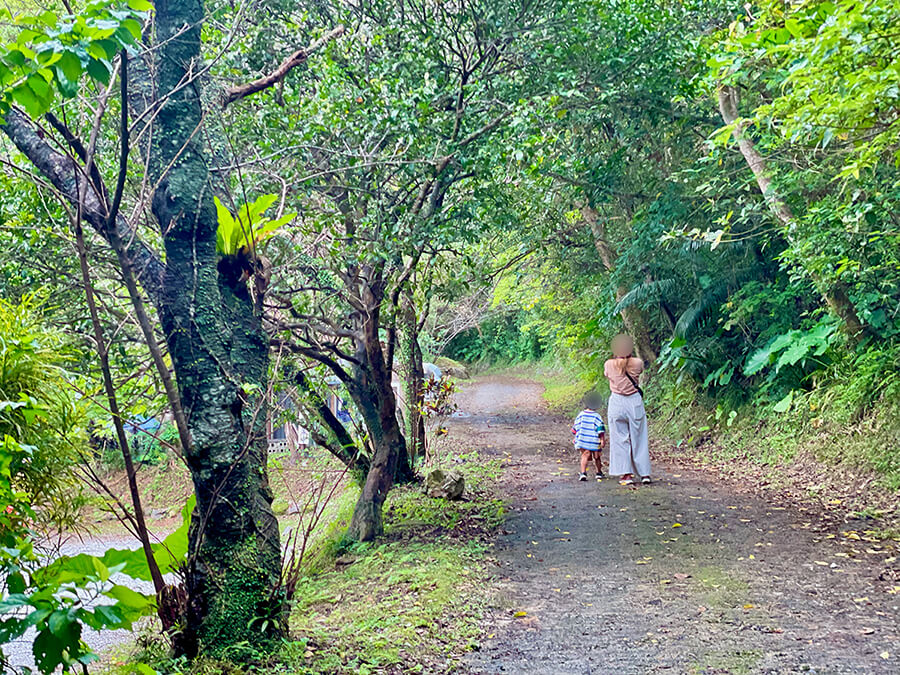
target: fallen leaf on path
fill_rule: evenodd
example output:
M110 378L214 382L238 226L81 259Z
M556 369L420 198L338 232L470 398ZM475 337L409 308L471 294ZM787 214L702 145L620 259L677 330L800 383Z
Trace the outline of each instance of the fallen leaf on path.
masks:
M830 564L824 561L815 561L813 562L817 565L823 566L827 566Z
M865 603L870 602L870 599L866 596L867 597L854 598L854 602L861 603Z
M864 635L869 635L874 633L876 629L870 628L865 628L861 629L860 633Z
M691 575L686 573L676 573L673 575L675 579L682 580L690 578Z
M672 583L672 580L668 579L663 579L658 582L662 585L664 585Z
M749 610L754 608L754 605L752 604L744 604L743 607L744 610Z
M695 496L691 495L688 497L691 499L699 500L703 498L699 496Z
M672 525L673 528L678 528L682 527L682 524L677 522Z
M890 654L888 651L884 651L879 654L879 655L882 659L886 660L890 659Z
M518 611L514 613L514 617L517 618L521 618L527 616L527 612L525 611Z
M681 474L673 474L672 477L675 478L680 478L681 476Z

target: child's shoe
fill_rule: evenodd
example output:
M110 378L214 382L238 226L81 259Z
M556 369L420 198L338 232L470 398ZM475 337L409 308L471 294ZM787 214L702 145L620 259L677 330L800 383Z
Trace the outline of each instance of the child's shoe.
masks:
M605 476L602 471L598 471L596 475L596 479L597 481L601 481Z
M587 481L587 474L585 473L581 473L579 476L579 481Z

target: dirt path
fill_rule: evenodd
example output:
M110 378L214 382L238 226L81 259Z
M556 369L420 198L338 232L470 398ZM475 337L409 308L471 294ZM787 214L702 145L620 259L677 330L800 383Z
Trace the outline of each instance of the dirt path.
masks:
M469 385L460 395L461 413L453 425L483 451L497 453L509 460L505 479L512 506L507 528L497 545L496 602L481 648L469 663L476 673L703 673L900 673L900 594L891 572L893 552L866 540L862 525L831 526L795 506L780 506L677 466L656 465L654 486L625 489L613 481L579 483L566 421L545 412L539 386L512 379L488 378Z

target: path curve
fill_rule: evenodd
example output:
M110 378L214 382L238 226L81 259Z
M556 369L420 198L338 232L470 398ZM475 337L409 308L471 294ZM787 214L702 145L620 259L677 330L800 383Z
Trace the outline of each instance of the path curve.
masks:
M459 396L462 414L454 420L454 433L463 434L484 452L505 459L504 488L511 503L511 515L496 546L495 601L480 650L468 662L475 673L630 674L663 673L732 674L757 673L900 674L900 596L886 592L897 587L890 574L892 552L881 544L851 537L865 527L827 525L800 507L774 504L686 468L655 464L655 485L625 489L613 481L579 483L567 420L548 413L540 400L541 386L510 378L491 377L467 385Z

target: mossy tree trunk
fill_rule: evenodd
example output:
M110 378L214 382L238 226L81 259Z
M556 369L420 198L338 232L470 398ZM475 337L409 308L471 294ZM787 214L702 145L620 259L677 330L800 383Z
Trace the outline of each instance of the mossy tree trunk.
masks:
M405 405L404 428L408 447L407 454L413 464L417 458L423 455L425 450L424 420L420 411L423 400L423 390L424 372L421 351L418 340L418 324L411 293L407 292L404 296L400 309L400 329L399 333L401 374Z
M200 61L200 29L205 15L201 0L159 0L156 4L155 25L157 45L156 82L160 104L155 124L149 166L155 188L151 207L164 237L166 260L159 311L193 440L187 459L198 499L190 532L190 557L187 580L190 601L181 648L188 654L233 652L235 645L275 642L284 634L283 599L278 596L281 562L278 525L271 508L272 496L266 475L265 398L269 345L245 282L219 276L215 245L217 221L203 139L200 83L192 76Z
M173 637L177 652L188 655L230 653L242 645L255 648L277 644L284 633L284 600L280 593L281 559L278 525L271 509L272 497L266 474L265 399L269 344L246 282L220 276L215 246L217 222L205 149L199 80L200 33L205 14L202 0L157 0L154 22L156 67L149 91L154 91L160 106L155 112L148 166L153 186L152 207L166 249L164 262L121 214L109 223L108 189L90 189L80 196L82 169L72 157L57 151L24 115L12 110L0 127L64 199L79 206L85 220L116 249L156 307L172 361L191 442L186 457L198 499L191 526L186 582L189 600L181 621L184 630Z

